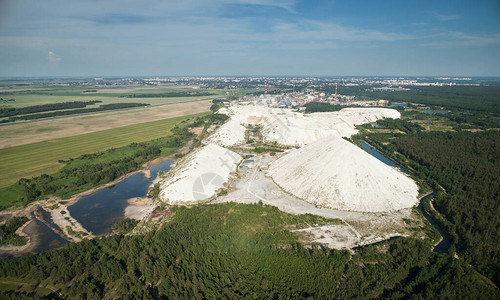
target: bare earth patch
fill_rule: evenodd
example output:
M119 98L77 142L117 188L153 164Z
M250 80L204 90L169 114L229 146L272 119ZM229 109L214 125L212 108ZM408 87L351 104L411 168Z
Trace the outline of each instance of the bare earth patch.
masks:
M131 205L140 206L144 206L150 203L151 201L151 199L146 197L135 197L127 200L127 203Z
M202 133L203 129L203 127L197 127L193 128L189 131L191 132L198 136Z

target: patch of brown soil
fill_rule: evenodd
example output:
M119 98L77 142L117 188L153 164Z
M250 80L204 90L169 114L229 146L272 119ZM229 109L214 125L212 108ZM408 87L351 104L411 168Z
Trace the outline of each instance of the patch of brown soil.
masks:
M109 129L171 118L204 112L209 110L211 104L211 100L203 100L149 107L93 114L74 116L44 120L15 124L0 126L0 149L65 137L77 135Z
M150 203L151 201L151 199L146 197L135 197L127 200L127 203L131 205L138 206L144 206Z
M195 136L199 136L202 133L203 129L203 127L196 127L194 128L193 128L189 131L191 132L195 134L197 135Z

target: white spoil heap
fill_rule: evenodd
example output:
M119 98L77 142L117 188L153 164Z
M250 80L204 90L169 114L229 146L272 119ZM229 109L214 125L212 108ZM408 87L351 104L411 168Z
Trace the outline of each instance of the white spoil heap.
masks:
M400 113L394 109L378 108L345 108L337 112L331 112L308 114L299 113L286 109L269 108L264 106L242 105L234 105L219 111L232 116L230 122L241 124L261 125L264 139L268 142L276 142L282 145L303 146L328 136L347 137L357 133L355 125L371 122L384 118L400 118ZM231 124L226 127L222 126L220 130L224 130L219 135L228 135L229 131L234 127L235 130L232 132L235 136L229 138L228 146L235 140L239 141L244 138L244 132L234 124Z
M188 155L182 160L176 168L167 173L167 177L163 179L159 179L160 187L160 192L159 196L162 201L172 204L187 204L210 199L229 180L231 173L235 171L238 163L243 159L239 154L215 144L209 144Z
M217 129L217 131L206 139L205 143L213 143L217 144L221 146L228 147L243 143L245 140L245 134L246 128L242 125L241 125L239 120L235 119L230 119L230 120Z
M417 203L418 187L412 180L401 173L378 160L358 147L343 139L335 136L329 136L299 149L294 149L271 164L268 173L278 185L288 192L310 203L324 207L341 210L365 212L378 212L396 210L411 207Z

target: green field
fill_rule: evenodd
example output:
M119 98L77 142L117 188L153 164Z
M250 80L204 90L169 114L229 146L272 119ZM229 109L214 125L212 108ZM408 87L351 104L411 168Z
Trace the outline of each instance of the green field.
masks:
M192 115L133 125L74 136L7 148L5 149L0 149L0 188L8 186L16 182L21 178L30 178L34 176L38 176L44 173L49 174L55 172L65 165L57 161L77 157L83 154L96 152L127 145L133 142L142 142L170 135L170 129L174 127L177 123L190 118L208 114L206 113Z
M0 101L0 108L5 107L10 107L19 108L28 106L77 101L83 101L98 100L103 102L87 106L88 109L102 105L117 103L143 103L153 105L160 105L192 101L213 99L219 97L225 96L225 92L218 90L189 90L177 88L145 89L131 91L100 93L86 93L85 90L99 90L99 89L86 86L82 87L42 87L32 86L33 90L23 91L15 91L7 92L0 90L0 98L5 100L12 99L16 101ZM190 92L199 93L208 92L214 95L200 96L164 97L151 97L152 94L172 93L173 92ZM148 95L148 97L141 98L140 94ZM115 90L119 91L121 87L108 90ZM135 98L126 98L131 95L135 95Z

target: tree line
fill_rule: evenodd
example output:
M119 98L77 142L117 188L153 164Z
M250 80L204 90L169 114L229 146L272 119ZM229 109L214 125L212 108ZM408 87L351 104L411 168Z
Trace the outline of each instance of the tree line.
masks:
M60 116L64 116L77 114L97 112L112 110L139 107L149 106L151 104L143 103L115 103L109 104L101 105L95 108L88 108L65 110L60 110L46 113L42 113L30 114L26 115L12 116L7 119L1 120L0 123L14 122L18 120L29 120L45 118Z
M103 101L94 100L92 101L77 101L58 103L47 104L30 106L19 108L0 108L0 117L7 117L19 115L29 114L48 111L61 110L79 108L83 108L87 106L102 102Z
M307 112L311 113L316 112L327 112L338 111L344 108L340 105L336 105L327 103L319 102L310 102L306 104L305 103L306 111Z

